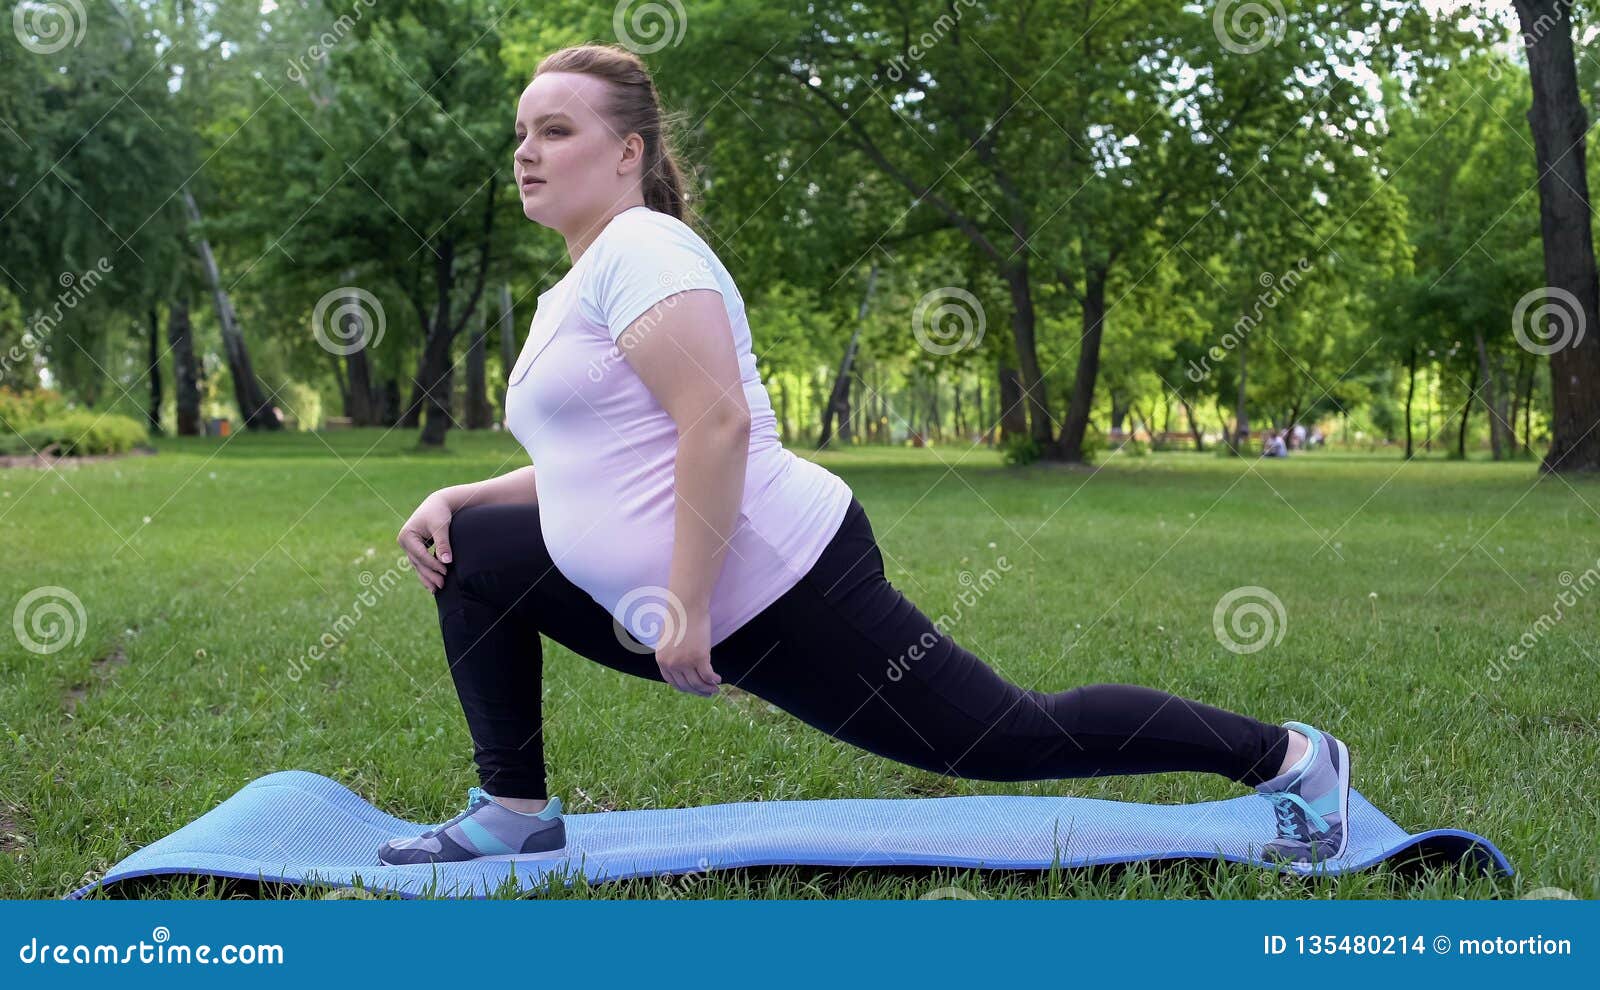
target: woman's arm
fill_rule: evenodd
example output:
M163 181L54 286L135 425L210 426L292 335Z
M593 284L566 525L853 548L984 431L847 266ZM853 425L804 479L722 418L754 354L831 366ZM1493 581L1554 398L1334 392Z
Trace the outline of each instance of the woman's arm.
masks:
M452 486L439 490L438 494L442 496L453 512L471 505L494 504L537 504L537 496L533 465L528 465L503 475L481 481Z
M742 503L749 447L750 413L745 399L731 325L719 291L694 289L670 296L637 320L619 339L627 361L677 425L679 438L675 464L675 531L667 589L688 616L685 629L668 628L655 653L665 679L682 690L708 696L716 694L720 679L710 667L710 602Z

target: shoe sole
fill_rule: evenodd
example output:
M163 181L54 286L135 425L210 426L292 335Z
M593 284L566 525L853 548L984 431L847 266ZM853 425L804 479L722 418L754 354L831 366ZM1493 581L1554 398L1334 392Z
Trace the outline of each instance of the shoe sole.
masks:
M440 860L411 863L390 863L378 857L379 866L394 867L433 865L442 865L452 863L541 861L561 858L568 853L567 846L556 849L538 852L479 856L461 860Z

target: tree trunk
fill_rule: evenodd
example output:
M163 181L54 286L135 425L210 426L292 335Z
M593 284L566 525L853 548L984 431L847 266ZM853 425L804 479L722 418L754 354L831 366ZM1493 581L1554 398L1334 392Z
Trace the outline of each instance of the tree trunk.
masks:
M1057 447L1058 456L1069 463L1084 461L1082 446L1092 407L1095 384L1098 376L1099 356L1104 326L1107 270L1099 267L1089 267L1085 273L1083 304L1083 330L1073 391Z
M1481 382L1481 394L1489 419L1491 452L1493 460L1498 461L1505 459L1504 424L1503 413L1500 407L1496 369L1491 366L1485 341L1481 330L1474 330L1474 340L1477 356L1477 376Z
M499 314L500 344L503 367L504 371L499 389L499 407L503 419L505 414L505 401L508 388L507 384L510 374L514 367L517 354L515 335L514 304L509 282L501 282L499 290Z
M1247 354L1248 338L1241 337L1238 346L1239 365L1234 426L1228 446L1230 451L1235 455L1243 454L1249 439L1250 429L1247 407Z
M1013 368L1002 366L998 370L998 382L999 400L1001 408L999 416L1000 438L1001 443L1007 442L1013 437L1028 436L1028 427L1023 402L1023 388L1018 372Z
M378 399L372 391L371 370L366 348L359 348L345 357L348 382L348 398L345 415L357 426L376 426L380 420L377 414Z
M1554 321L1557 334L1550 357L1553 408L1552 443L1540 468L1545 471L1600 471L1600 283L1597 279L1586 168L1587 116L1579 95L1573 50L1570 4L1561 0L1514 0L1527 49L1533 99L1527 115L1535 145L1546 283L1559 314Z
M1129 411L1130 405L1120 389L1114 388L1110 390L1111 405L1110 428L1111 432L1120 432Z
M1024 428L1048 455L1053 445L1053 423L1049 411L1047 390L1037 356L1036 323L1028 265L1025 257L1021 263L1003 272L1013 304L1012 317L1014 339L1020 370L1019 382L1024 406L1019 406L1019 416L1024 410L1028 421Z
M987 404L988 398L983 383L983 377L980 373L977 377L976 416L978 428L980 432L980 442L986 444L991 442L990 422Z
M1220 402L1220 398L1214 398L1214 407L1221 423L1223 445L1231 450L1235 450L1234 432L1225 411Z
M353 334L347 333L344 327L332 328L334 339L344 342L353 336L363 341L363 345L344 355L343 385L342 394L344 414L356 426L372 426L378 423L377 411L378 399L372 390L371 369L367 348L373 340L374 335L366 333L366 308L359 296L352 292L343 298L341 308L346 314L363 314L354 318L358 321ZM345 285L350 285L356 277L356 269L343 270L341 277Z
M1404 408L1405 428L1405 459L1412 459L1415 453L1412 420L1412 413L1416 380L1417 346L1414 341L1410 347L1407 364L1408 374L1408 386Z
M467 357L467 387L465 399L466 428L470 430L488 429L493 424L493 410L489 402L486 385L486 353L489 328L485 311L480 309L477 319L477 326L469 342Z
M1533 438L1531 430L1531 411L1535 382L1535 375L1538 362L1530 357L1528 361L1520 388L1522 400L1522 416L1524 424L1522 448L1526 454L1533 455Z
M220 274L208 239L195 231L196 247L212 291L219 321L224 351L233 381L236 401L247 429L279 430L283 425L255 375L247 347L238 326L230 298L220 279ZM203 220L191 191L185 188L182 196L189 222L197 228Z
M400 400L399 383L396 377L391 376L385 380L379 407L379 424L388 427L395 427L399 425L400 415Z
M161 413L162 391L160 367L161 354L159 344L160 332L159 315L155 307L151 306L147 313L149 327L147 356L150 379L150 393L147 417L150 430L154 435L162 435L164 431L161 424Z
M180 436L197 436L201 434L201 401L198 370L194 354L188 296L181 294L169 304L168 325L168 339L173 358L176 417L176 433Z
M423 407L425 402L425 390L423 384L424 370L427 360L425 346L424 355L419 357L418 372L413 376L412 383L413 387L409 398L399 414L398 425L405 429L415 429L421 424ZM425 329L425 334L431 332Z
M857 320L841 361L831 392L829 400L824 407L819 434L818 449L824 448L832 441L834 419L838 417L840 441L848 445L852 440L850 390L853 367L861 334L875 289L880 263L875 259L868 273L867 284L858 308Z
M1204 452L1203 436L1198 426L1190 403L1184 399L1180 399L1184 411L1189 425L1189 429L1193 438L1197 452Z
M1511 402L1507 430L1511 453L1513 457L1532 448L1520 448L1516 426L1522 411L1534 362L1526 351L1522 349L1519 353L1516 368L1514 372L1511 390Z
M1457 456L1463 460L1466 460L1465 440L1468 428L1470 412L1473 405L1478 384L1479 370L1474 368L1471 381L1468 388L1468 393L1461 410L1457 442Z

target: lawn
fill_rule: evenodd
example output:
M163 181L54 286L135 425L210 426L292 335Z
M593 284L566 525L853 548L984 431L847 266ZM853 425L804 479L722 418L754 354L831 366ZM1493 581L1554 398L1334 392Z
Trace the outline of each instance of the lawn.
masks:
M1498 882L1441 871L1374 870L1345 878L1307 880L1219 862L1048 872L777 867L545 889L545 897L912 897L953 885L980 897L1517 897L1544 886L1600 897L1600 837L1592 787L1600 760L1600 637L1593 599L1566 606L1600 566L1600 485L1537 475L1533 464L1315 452L1276 462L1188 454L1113 455L1097 469L1006 468L991 451L948 446L928 449L860 449L820 455L868 508L894 583L933 617L955 608L965 572L1010 565L949 632L1017 683L1050 691L1100 681L1143 683L1276 722L1295 717L1335 731L1352 746L1356 787L1408 831L1455 826L1488 836L1520 872ZM34 597L0 647L0 719L9 753L0 766L0 897L60 897L269 772L297 768L330 775L396 816L437 822L457 812L474 777L467 731L449 681L430 594L398 563L397 528L430 490L507 471L527 461L508 434L451 435L447 453L419 453L407 432L361 431L160 441L160 453L52 472L0 469L0 533L11 550L0 586L9 610ZM551 788L573 812L776 799L1023 793L1169 803L1228 798L1249 792L1222 778L1190 773L1004 784L946 778L865 754L735 690L710 701L610 671L546 641L546 719ZM1277 641L1251 653L1227 649L1212 622L1219 599L1245 585L1266 588L1283 606ZM146 897L322 896L327 890L164 877L123 890ZM66 648L41 654L19 644L52 636L50 602L82 603ZM322 661L306 661L306 650L330 631L341 643ZM369 588L380 600L352 625L340 623Z

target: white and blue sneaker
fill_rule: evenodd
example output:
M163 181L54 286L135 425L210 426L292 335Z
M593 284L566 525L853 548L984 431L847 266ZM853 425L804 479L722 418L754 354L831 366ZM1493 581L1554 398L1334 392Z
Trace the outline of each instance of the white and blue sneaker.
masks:
M551 858L564 852L566 840L560 797L551 797L543 810L533 814L516 812L500 804L479 787L472 787L469 792L467 808L450 820L415 837L404 837L387 840L378 848L378 859L382 865L412 865L473 860L512 861Z
M1310 742L1307 752L1296 764L1276 777L1256 785L1256 790L1274 805L1278 837L1262 847L1263 859L1299 865L1309 865L1343 856L1348 843L1348 810L1350 787L1350 758L1347 746L1331 734L1297 721L1289 721L1282 724L1304 734Z

